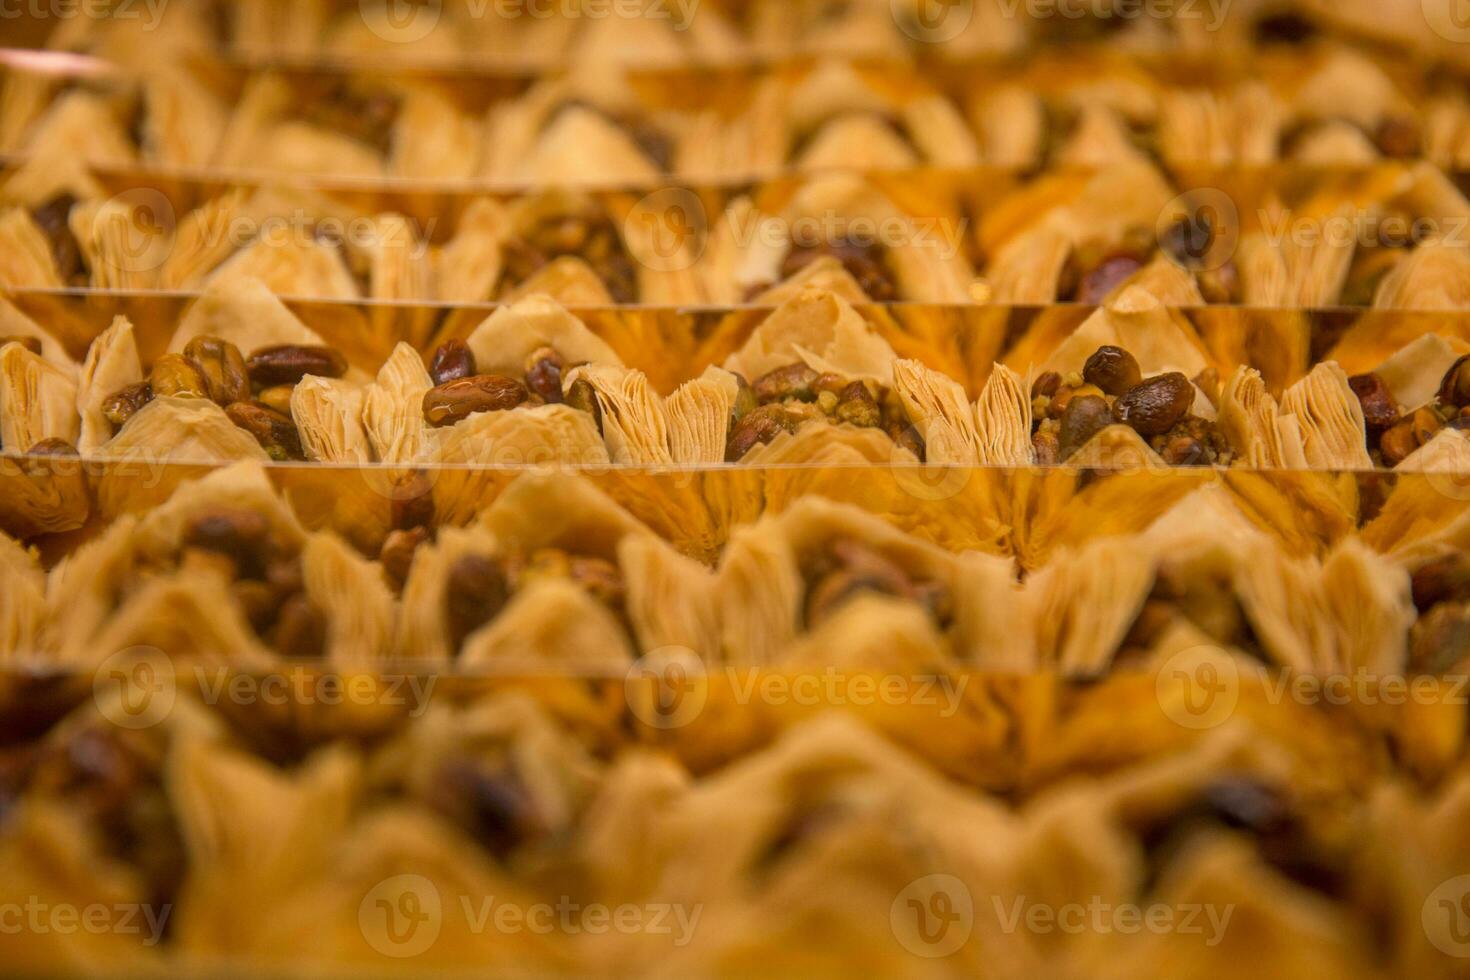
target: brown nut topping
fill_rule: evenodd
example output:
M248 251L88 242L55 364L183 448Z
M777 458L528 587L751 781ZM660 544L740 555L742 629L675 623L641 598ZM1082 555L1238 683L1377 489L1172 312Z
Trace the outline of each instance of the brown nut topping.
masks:
M63 193L48 200L33 211L32 216L37 225L48 239L58 275L65 285L85 285L88 271L86 262L78 242L71 230L69 220L70 214L77 201L73 195Z
M858 427L865 428L878 427L881 423L881 413L878 405L865 383L858 380L848 385L841 393L836 408L836 418L841 422Z
M807 402L815 401L817 396L815 385L819 377L818 373L802 362L776 369L757 379L753 386L757 401L762 404L791 399Z
M273 647L284 657L294 659L318 658L324 654L327 640L328 626L325 614L302 592L292 596L282 604L271 642Z
M1189 435L1179 435L1168 439L1160 454L1166 464L1173 466L1199 466L1208 465L1210 461L1209 449L1199 440Z
M726 462L734 463L739 461L758 445L767 444L783 432L791 431L795 428L781 405L764 405L747 414L732 428L727 445Z
M280 345L259 349L250 354L247 364L248 373L254 385L261 388L298 384L306 375L338 379L347 372L347 362L341 353L333 349L319 346Z
M591 596L614 610L620 610L627 590L621 572L615 563L599 558L573 555L559 549L548 548L536 551L516 574L516 587L521 588L538 579L565 579L577 584Z
M1380 439L1379 445L1385 464L1390 467L1395 467L1419 448L1419 444L1414 432L1412 420L1406 419L1387 430Z
M807 628L814 628L829 618L850 600L865 592L892 594L882 581L872 579L858 572L844 569L828 574L812 588L809 594L805 613Z
M12 343L17 343L31 353L40 356L43 350L42 343L38 338L31 336L0 336L0 348Z
M250 380L243 355L234 344L216 337L200 336L189 342L184 349L184 356L194 363L205 381L207 397L223 407L250 398Z
M150 384L155 397L189 397L206 398L208 388L206 379L197 366L182 354L164 354L155 364L150 375Z
M947 589L939 583L915 580L899 565L882 552L863 543L846 538L832 542L832 560L835 566L818 580L808 592L806 619L808 627L818 625L850 600L865 592L883 594L915 602L925 607L933 619L942 625L952 616L952 604Z
M758 407L758 401L753 389L743 375L736 373L737 391L732 410L732 424L737 423L748 413Z
M1470 657L1470 603L1452 602L1437 606L1419 619L1410 631L1410 663L1413 670L1419 674L1442 675L1457 671Z
M1052 418L1058 419L1062 418L1071 401L1077 398L1092 397L1103 397L1104 392L1094 384L1083 384L1076 387L1063 386L1049 402L1047 414Z
M1419 125L1415 119L1409 116L1397 115L1389 115L1381 121L1374 136L1374 141L1384 155L1391 158L1406 159L1416 157L1421 150L1422 135Z
M1140 434L1146 437L1165 433L1185 417L1194 401L1196 391L1186 376L1181 373L1175 372L1150 379L1134 387L1119 397L1115 405L1115 413L1119 421L1132 427Z
M1052 371L1039 375L1033 383L1031 394L1033 399L1040 397L1052 398L1062 386L1063 378L1058 372Z
M578 378L567 390L565 396L565 404L572 408L592 415L595 425L600 433L602 429L602 413L600 404L593 386L586 378Z
M72 444L60 438L50 438L38 442L28 450L28 455L37 456L74 457L79 456L79 450Z
M345 82L338 82L323 96L306 100L302 103L300 115L303 121L335 131L371 147L381 154L387 154L391 149L394 127L401 109L401 96L385 90L370 90L362 91L349 88Z
M431 526L435 515L432 478L425 471L414 471L399 479L393 487L390 510L393 529L408 530L423 526Z
M1163 230L1158 239L1159 248L1178 266L1192 270L1201 266L1207 257L1215 239L1213 223L1206 215L1181 217Z
M1470 601L1470 555L1458 553L1434 561L1416 570L1412 576L1412 590L1416 608L1422 613L1441 603L1449 601Z
M1142 382L1142 374L1137 360L1128 352L1116 346L1102 346L1088 359L1083 370L1083 377L1086 382L1099 388L1103 393L1116 397L1122 395Z
M431 360L430 375L436 385L442 385L452 381L477 375L478 371L474 354L463 340L453 339L441 345L435 352Z
M1444 427L1444 420L1432 409L1426 407L1416 410L1409 419L1415 439L1420 447L1431 441Z
M113 425L114 429L119 429L138 411L153 399L152 387L145 381L125 387L108 397L103 403L102 410L104 417Z
M782 281L798 274L811 263L821 258L830 256L837 259L857 282L863 293L875 302L891 302L898 299L898 286L885 262L884 251L880 245L854 239L839 238L815 244L796 243L783 262L781 273Z
M467 638L499 613L509 597L509 589L505 574L500 565L490 558L477 555L465 555L456 560L449 569L446 587L446 614L452 648L456 653Z
M479 759L453 758L437 768L427 785L426 800L429 806L467 830L486 851L500 859L505 858L527 841L543 836L546 830L533 798L514 771L487 771Z
M256 511L241 509L224 509L198 516L184 529L183 542L186 546L224 555L236 561L239 567L247 574L262 567L270 546L271 528L267 519Z
M1349 384L1362 408L1367 428L1371 432L1380 432L1392 426L1399 418L1398 407L1386 384L1377 374L1370 373L1349 378Z
M1217 268L1200 270L1195 276L1203 298L1210 304L1235 304L1241 301L1242 293L1239 273L1234 261L1228 261Z
M920 462L926 462L927 447L924 440L917 427L905 422L890 422L886 423L885 428L889 436L897 446L908 451Z
M551 348L544 348L532 355L526 374L526 385L531 392L548 404L557 404L563 402L562 375L565 365L563 359Z
M426 393L423 399L423 414L429 425L436 427L451 426L477 413L514 409L528 400L529 392L519 381L501 376L489 375L476 375L442 384Z
M1060 443L1058 433L1049 429L1044 429L1036 431L1032 438L1032 444L1037 464L1042 465L1053 465L1061 461Z
M1143 266L1139 260L1131 256L1116 256L1107 259L1083 276L1078 289L1077 302L1086 305L1100 305L1121 285L1136 274Z
M297 427L289 416L255 402L238 402L226 407L226 414L236 426L252 435L274 461L305 460Z
M426 527L417 527L404 530L395 530L388 535L383 544L378 558L390 580L400 592L407 581L415 557L420 547L430 540L430 533Z
M1439 393L1439 399L1441 403L1459 408L1470 404L1470 354L1458 359L1444 376Z
M1114 423L1112 410L1105 398L1093 394L1070 400L1062 417L1058 434L1058 448L1061 460L1065 460L1089 442L1099 433Z
M281 604L279 598L273 589L263 582L252 580L243 580L232 583L231 593L255 632L262 637L268 635L277 620Z

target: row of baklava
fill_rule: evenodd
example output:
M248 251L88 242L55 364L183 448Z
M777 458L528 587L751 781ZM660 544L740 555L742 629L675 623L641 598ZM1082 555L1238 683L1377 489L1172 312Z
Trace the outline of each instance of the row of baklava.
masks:
M1245 676L1271 666L1330 676L1443 675L1470 667L1470 519L1461 477L1406 476L1387 482L1325 474L972 474L942 485L871 467L841 468L824 467L687 482L617 472L596 480L568 473L419 471L420 498L391 498L388 488L345 470L302 482L253 462L173 476L167 487L74 535L26 542L4 538L0 647L11 666L89 669L136 645L156 648L179 663L235 664L252 669L295 659L371 669L403 661L436 671L549 670L621 677L641 655L678 655L705 666L829 668L923 675L986 669L1091 677L1158 664L1206 647ZM168 474L134 472L117 480L164 480Z
M1415 335L1400 347L1372 327L1341 339L1337 354L1352 363L1379 357L1351 377L1335 357L1307 364L1274 392L1251 358L1252 350L1303 344L1299 320L1270 318L1243 334L1237 321L1203 338L1191 322L1139 290L1061 332L1043 317L1020 339L1005 336L1008 320L974 324L971 337L943 337L946 319L934 320L932 337L907 333L880 308L866 318L836 292L804 289L755 323L736 317L701 352L629 329L612 336L644 363L693 355L667 394L582 320L543 294L497 309L465 335L434 341L428 353L400 340L375 372L362 369L254 279L220 283L193 304L145 367L135 326L120 315L75 362L57 337L12 304L0 302L0 444L11 456L61 456L155 464L252 460L402 468L442 465L492 467L760 467L808 462L843 445L854 457L885 466L1246 467L1273 470L1456 472L1470 465L1470 358L1464 325ZM961 344L1012 362L964 365L953 376L925 362L947 363ZM675 336L688 320L664 326Z
M453 975L608 972L658 976L838 975L855 971L921 977L1132 977L1141 968L1178 976L1455 978L1466 946L1455 916L1465 896L1467 774L1452 754L1428 787L1406 779L1394 760L1436 741L1434 729L1411 730L1408 747L1344 712L1273 701L1265 686L1243 685L1232 718L1194 731L1171 719L1152 676L1050 694L978 678L966 697L1025 735L978 749L954 780L909 747L846 713L799 712L726 765L691 769L655 745L599 751L549 697L505 692L459 703L440 695L410 720L377 736L262 748L264 724L230 725L230 714L181 691L145 725L120 726L129 708L111 685L32 737L0 746L0 902L13 911L0 943L7 965L24 972L356 972ZM1032 781L1009 799L973 789L988 764L1007 767L1024 751Z
M1225 306L1324 309L1341 306L1448 311L1470 307L1470 203L1449 176L1426 164L1392 164L1346 173L1234 179L1229 173L1177 184L1141 163L1085 172L1049 172L1021 182L961 173L936 180L908 173L884 177L832 174L767 182L742 191L668 186L652 193L543 191L500 197L467 195L428 199L376 191L330 194L304 188L195 184L164 188L109 181L74 167L21 167L0 185L0 285L10 289L201 290L222 280L251 276L281 295L314 299L473 303L509 301L543 292L569 305L773 306L810 284L833 290L853 302L1010 305L1103 304L1138 286L1169 307Z
M932 76L900 64L876 65L835 60L741 71L642 73L591 63L541 79L344 73L207 71L153 61L133 72L79 78L11 71L0 91L0 152L49 162L79 160L109 168L371 180L394 178L434 183L651 185L669 173L688 180L738 182L790 171L1086 167L1145 161L1169 166L1358 166L1389 159L1422 158L1451 169L1470 161L1470 95L1462 81L1397 70L1349 47L1331 46L1302 53L1261 55L1257 65L1222 67L1214 79L1158 68L1100 50L1041 56L1022 64Z
M1185 51L1196 57L1274 46L1289 49L1338 35L1463 65L1455 48L1460 28L1449 0L1258 0L1132 3L1127 0L1058 0L1036 3L978 0L935 8L917 0L769 0L691 3L686 0L514 0L436 0L399 6L343 0L207 0L186 5L115 4L111 17L90 7L86 16L60 16L45 45L53 50L88 53L135 65L152 64L157 55L229 57L246 61L474 66L537 69L596 61L659 65L719 64L829 55L891 59L954 60L1015 54L1057 43L1100 43L1142 55Z

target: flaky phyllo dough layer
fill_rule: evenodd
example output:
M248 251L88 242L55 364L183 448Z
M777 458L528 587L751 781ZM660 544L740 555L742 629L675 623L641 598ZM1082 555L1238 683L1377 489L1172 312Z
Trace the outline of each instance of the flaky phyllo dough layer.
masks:
M875 483L854 494L851 474L827 485L732 479L720 497L625 474L609 482L545 471L484 480L468 500L448 474L409 497L383 492L378 511L360 505L355 491L280 487L259 463L237 463L180 485L164 502L113 519L48 570L24 543L2 537L7 602L0 606L0 651L8 662L88 669L133 646L157 648L178 662L228 662L250 667L287 661L370 667L402 662L434 671L549 671L621 676L642 656L685 657L705 668L833 669L938 675L977 669L1091 676L1154 666L1205 648L1250 674L1269 666L1311 673L1436 674L1470 665L1467 647L1470 515L1436 476L1407 477L1393 492L1326 474L1215 473L1171 479L1134 473L1084 479L1064 471L1020 475L1005 483L955 486L945 500L916 512L910 487Z
M1229 723L1199 731L1175 723L1149 675L1102 682L1063 700L1054 689L981 682L961 691L967 753L938 768L942 746L860 710L800 712L709 766L684 761L692 745L730 727L711 703L674 750L605 728L594 734L561 689L414 700L414 714L359 718L360 730L306 737L284 763L185 692L157 725L127 729L113 722L126 708L109 686L8 753L0 844L0 901L142 907L137 927L60 935L46 929L0 932L0 951L16 969L182 969L224 961L236 968L404 970L457 968L721 976L764 970L901 973L932 964L936 929L893 911L970 909L940 975L1125 975L1142 964L1222 976L1375 975L1389 963L1412 976L1439 976L1443 936L1423 930L1419 910L1462 865L1466 786L1462 768L1442 763L1426 787L1406 783L1397 730L1378 729L1372 717L1270 702L1266 687L1243 680ZM1198 928L1152 932L1119 928L1042 934L1006 925L1033 904L1061 908L1075 903L1189 913ZM628 929L590 928L577 911L542 928L484 928L485 902L532 910L559 900L564 904L609 906L661 917ZM409 948L392 910L430 917L433 939ZM1371 972L1367 921L1393 936Z

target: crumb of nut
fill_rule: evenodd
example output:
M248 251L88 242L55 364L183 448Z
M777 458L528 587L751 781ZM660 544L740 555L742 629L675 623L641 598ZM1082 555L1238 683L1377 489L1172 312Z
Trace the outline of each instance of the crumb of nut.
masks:
M281 385L263 389L259 394L256 400L267 407L284 415L291 415L292 411L291 404L295 389L294 385Z
M844 423L863 428L877 427L881 422L881 411L868 386L864 382L858 381L850 384L842 392L836 410L837 417Z
M1414 433L1412 420L1405 420L1388 429L1379 440L1379 445L1385 464L1390 468L1395 467L1406 459L1418 449L1419 445Z
M1053 430L1042 429L1036 432L1032 439L1032 444L1037 463L1041 465L1053 465L1061 461L1061 453L1057 433Z
M1031 393L1033 397L1042 397L1051 398L1062 387L1063 379L1059 373L1052 371L1042 373L1036 378L1032 385Z
M146 381L127 386L114 393L103 402L102 413L115 430L122 428L130 418L153 399L154 395L152 388Z
M1076 386L1067 386L1061 389L1049 402L1048 411L1052 418L1062 418L1073 399L1088 397L1104 397L1104 392L1095 385L1084 383Z

